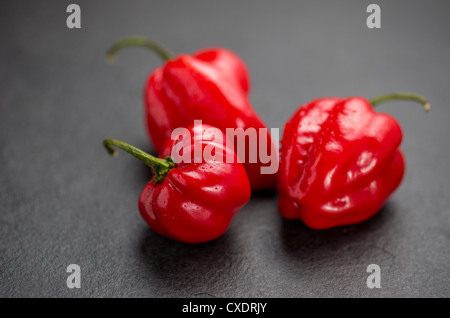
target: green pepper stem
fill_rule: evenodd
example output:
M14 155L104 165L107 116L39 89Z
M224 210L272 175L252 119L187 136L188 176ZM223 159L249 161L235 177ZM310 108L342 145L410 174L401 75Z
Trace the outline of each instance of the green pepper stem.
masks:
M430 110L430 104L426 99L426 98L420 95L413 93L401 92L397 92L399 93L395 93L381 96L370 100L371 105L374 107L379 104L387 101L396 100L410 100L415 101L423 105L424 110L427 112Z
M156 53L164 62L168 61L174 57L173 53L164 47L155 42L149 40L144 37L138 36L129 36L131 37L124 38L120 40L114 44L110 47L106 54L106 61L109 63L114 63L115 61L117 52L122 49L127 47L134 46L145 47Z
M145 152L122 141L117 140L113 139L104 139L103 143L107 150L111 155L116 156L117 152L113 146L114 146L127 152L143 162L149 166L153 170L155 175L153 182L158 183L162 182L165 178L170 170L175 167L175 163L171 157L167 157L163 159L155 157Z

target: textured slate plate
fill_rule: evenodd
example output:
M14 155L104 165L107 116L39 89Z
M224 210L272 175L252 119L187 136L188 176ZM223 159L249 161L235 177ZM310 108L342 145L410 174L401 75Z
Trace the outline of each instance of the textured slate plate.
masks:
M368 1L241 1L128 1L76 1L82 9L82 29L70 30L65 26L69 1L3 1L0 13L0 33L3 40L0 51L0 296L7 297L134 297L302 297L306 296L347 297L450 297L449 138L449 118L450 25L448 1L378 1L382 9L382 29L370 30L366 27ZM284 123L299 105L317 97L362 95L369 98L394 91L414 91L429 97L433 109L427 115L415 104L399 102L383 105L378 109L396 116L404 130L403 150L407 159L407 172L402 184L379 214L362 224L323 231L311 231L300 222L285 221L278 214L276 192L257 193L234 220L226 235L208 244L185 245L160 237L146 226L137 211L137 199L150 174L143 164L124 154L114 159L107 155L101 144L103 137L119 138L151 152L142 120L142 89L149 72L160 64L158 58L143 50L133 49L121 52L117 65L106 65L103 60L104 51L116 39L131 34L141 34L161 42L176 52L193 52L203 47L222 46L234 50L248 64L253 80L251 102L269 126L283 128ZM81 289L68 289L66 267L73 263L81 265ZM368 289L366 266L374 263L381 267L381 289Z

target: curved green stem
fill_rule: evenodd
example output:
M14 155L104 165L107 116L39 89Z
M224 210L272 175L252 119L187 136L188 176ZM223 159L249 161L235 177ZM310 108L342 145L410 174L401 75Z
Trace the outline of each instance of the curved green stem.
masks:
M412 93L402 92L397 92L399 93L395 93L381 96L370 100L371 105L374 107L379 104L387 101L396 100L410 100L415 101L423 105L424 110L427 112L430 110L430 104L426 99L426 98L420 95Z
M111 155L116 156L118 152L114 149L113 145L114 146L127 152L143 162L153 169L155 175L153 182L156 183L162 182L165 178L170 170L175 167L175 163L171 157L166 157L165 159L157 158L145 152L122 141L117 140L113 139L104 139L103 143L107 150Z
M169 60L174 57L173 53L164 47L155 42L149 40L144 37L138 36L132 36L130 37L124 38L120 40L114 44L110 47L106 54L106 60L109 64L115 62L116 57L116 53L120 50L127 47L134 46L145 47L156 53L164 62Z

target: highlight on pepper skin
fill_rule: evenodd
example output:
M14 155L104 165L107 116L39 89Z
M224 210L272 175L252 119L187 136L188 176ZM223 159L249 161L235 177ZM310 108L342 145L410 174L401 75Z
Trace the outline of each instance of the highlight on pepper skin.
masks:
M409 93L397 93L382 96L371 101L359 97L343 98L320 98L300 107L286 123L281 143L280 156L280 170L278 175L279 209L282 216L288 219L300 219L308 226L314 229L323 229L362 222L377 213L402 181L405 169L405 161L403 153L399 149L402 139L402 130L399 123L391 115L374 112L373 107L382 102L393 100L411 100L421 103L427 112L431 106L422 96Z
M198 154L194 149L203 150L212 144L207 135L203 138L202 132L213 126L204 125L205 130L199 131L194 125L187 128L191 138L191 143L183 147L184 153L193 158L191 163L175 163L170 156L175 141L171 139L167 140L162 147L160 157L156 158L140 150L121 141L110 139L104 140L104 145L111 154L116 154L114 147L122 149L147 164L154 171L154 177L144 188L139 198L138 205L141 215L151 228L160 234L174 240L189 243L195 243L206 242L218 238L226 232L233 218L245 204L249 201L251 194L250 184L245 170L232 149L217 143L213 145L216 149L220 148L223 156L234 156L234 163L218 162L206 162L201 158L197 158ZM225 141L225 136L220 137Z
M267 149L267 128L259 128L259 132L254 127L250 127L245 130L241 128L226 128L225 140L224 135L221 130L215 127L209 126L204 127L201 120L194 120L194 136L191 136L190 130L186 128L178 128L173 131L170 138L174 143L170 156L177 163L192 163L194 159L200 162L222 162L231 163L235 162L236 157L233 151L224 156L222 150L224 146L233 150L237 149L236 153L241 163L255 163L259 162L270 165L260 166L260 174L277 174L279 167L279 154L277 146L271 149ZM209 145L202 150L198 147L194 148L196 154L195 158L191 158L191 154L183 152L184 146L191 146L191 141L200 138L210 141ZM279 132L279 128L271 128L271 135L278 140Z

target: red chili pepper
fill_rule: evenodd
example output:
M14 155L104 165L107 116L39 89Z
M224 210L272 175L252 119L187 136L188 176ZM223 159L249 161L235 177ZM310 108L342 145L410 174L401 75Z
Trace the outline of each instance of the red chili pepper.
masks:
M225 134L227 128L255 128L257 133L258 141L254 141L251 150L250 141L246 143L245 151L245 158L241 158L248 175L253 190L274 188L276 184L276 174L261 174L261 167L270 166L267 162L262 163L258 156L256 164L250 162L249 153L254 151L258 144L260 136L259 128L266 128L265 136L267 140L267 149L273 154L276 150L266 126L252 107L248 99L249 89L249 76L247 68L240 58L230 51L222 48L212 48L203 50L191 55L181 54L175 57L166 49L155 43L140 37L130 37L118 42L111 47L107 54L107 61L113 61L117 51L125 47L134 46L143 46L155 51L165 62L163 66L159 67L150 74L144 92L146 123L149 135L156 150L161 151L164 141L168 139L175 128L191 126L195 120L202 120L204 124L208 124L220 128ZM238 151L238 143L234 143L236 154L241 155ZM277 156L272 156L272 160L278 160Z
M247 175L243 166L232 149L226 147L224 143L215 142L211 136L220 137L225 141L225 137L210 133L208 129L214 127L206 125L199 126L195 125L187 128L184 132L174 135L175 141L169 139L162 147L161 158L154 157L140 150L121 141L110 139L104 140L104 145L112 155L116 154L113 145L131 154L145 163L153 169L155 174L151 181L144 188L139 199L139 209L142 217L155 231L169 238L183 242L194 243L210 241L224 234L228 228L232 219L242 206L250 199L251 191ZM181 162L176 164L170 156L173 148L178 142L182 142L182 153L191 157L191 163ZM207 146L213 146L216 151L221 150L222 160L214 161L203 159L202 153ZM234 157L234 163L226 163L226 155L231 152ZM199 157L196 151L196 147L202 150Z
M381 102L399 99L407 99L421 102L427 111L430 105L422 96L408 93L399 93L380 97L371 101L359 97L343 98L320 98L300 107L286 124L281 142L280 157L280 169L278 177L279 209L282 216L289 219L300 219L308 226L315 229L323 229L343 225L358 223L376 214L391 194L400 185L404 172L404 156L398 148L402 140L402 131L398 122L388 114L374 112L372 107Z

